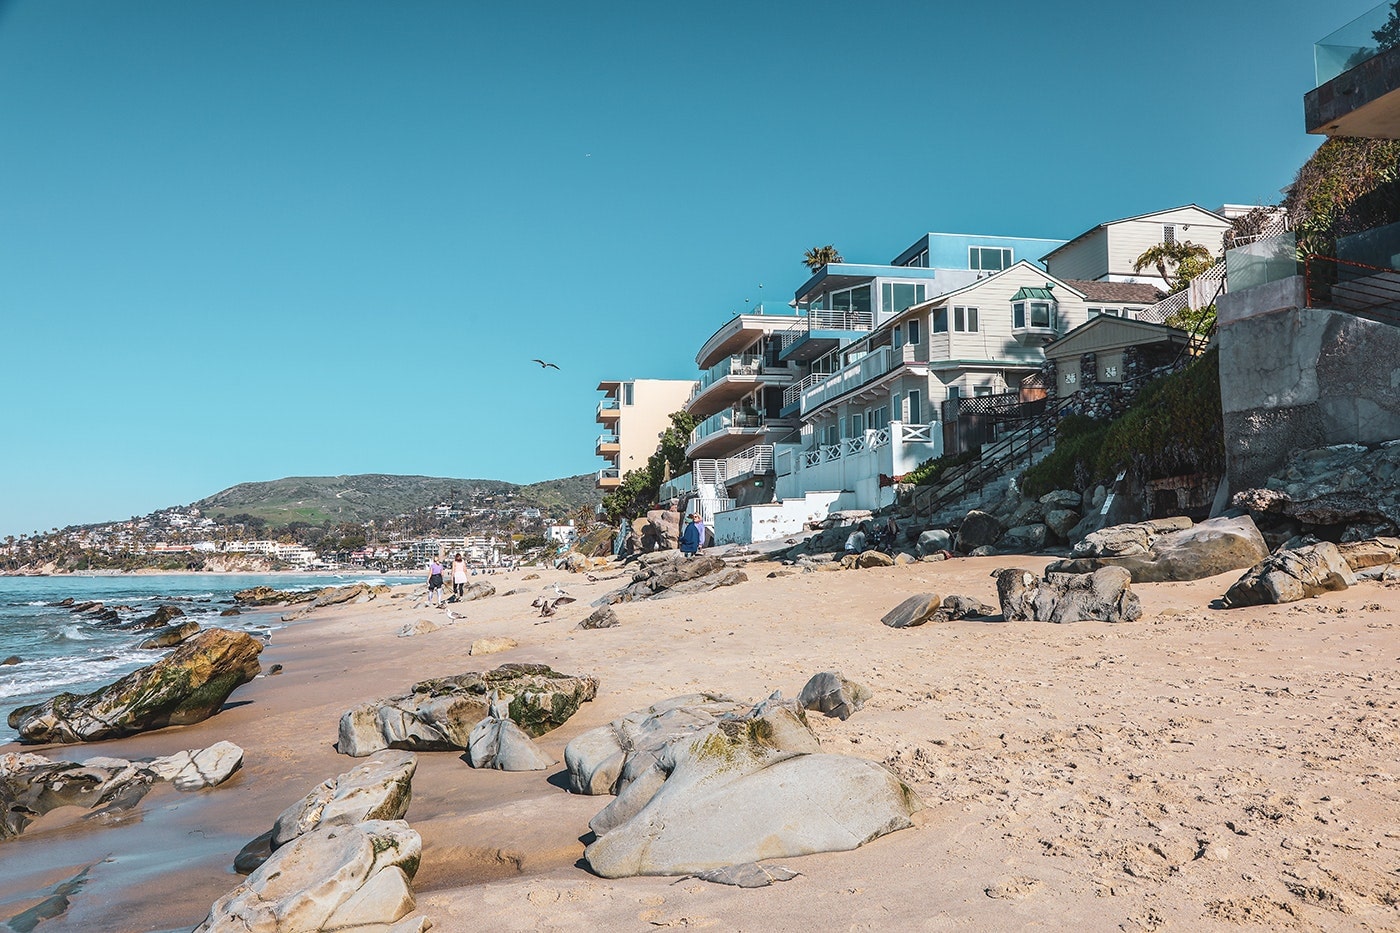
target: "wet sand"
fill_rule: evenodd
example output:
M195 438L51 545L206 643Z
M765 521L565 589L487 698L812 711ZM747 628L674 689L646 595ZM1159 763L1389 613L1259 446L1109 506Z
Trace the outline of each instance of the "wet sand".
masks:
M443 931L704 928L718 930L1400 929L1400 589L1372 583L1287 606L1218 611L1206 608L1238 574L1189 583L1138 585L1145 618L1129 625L955 622L894 631L878 623L888 609L914 592L960 593L995 604L994 567L1042 568L1046 559L998 557L766 579L771 564L750 565L750 582L709 593L617 607L620 628L575 631L592 598L619 584L548 572L532 582L515 573L488 580L523 592L452 607L466 618L412 639L395 636L407 622L447 617L404 598L328 610L275 635L261 662L286 668L236 690L227 709L205 723L80 747L26 748L76 760L99 755L145 757L230 739L246 749L245 768L223 787L188 795L160 785L119 825L94 826L80 810L55 811L0 849L0 923L39 902L57 884L92 866L66 912L36 929L126 931L190 929L239 878L230 869L235 852L314 785L354 765L333 750L338 716L354 703L400 691L416 680L525 660L600 678L599 697L538 744L558 760L573 736L659 699L703 689L756 700L778 689L792 697L812 673L835 668L872 688L875 697L847 722L810 717L824 748L884 762L928 803L915 826L851 851L781 861L802 876L764 889L744 890L673 878L598 879L579 863L588 820L611 799L568 795L560 772L475 772L453 753L422 753L407 819L424 838L424 860L415 882L420 910ZM527 604L556 580L580 600L545 622ZM488 634L515 637L520 648L470 657L470 642Z

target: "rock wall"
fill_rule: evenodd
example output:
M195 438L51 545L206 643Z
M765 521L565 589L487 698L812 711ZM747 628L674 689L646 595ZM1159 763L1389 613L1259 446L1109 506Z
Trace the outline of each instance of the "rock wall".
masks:
M1348 443L1373 444L1400 437L1400 328L1363 319L1342 312L1307 308L1302 278L1294 277L1223 296L1218 303L1221 387L1229 483L1231 491L1260 486L1284 464L1292 450Z

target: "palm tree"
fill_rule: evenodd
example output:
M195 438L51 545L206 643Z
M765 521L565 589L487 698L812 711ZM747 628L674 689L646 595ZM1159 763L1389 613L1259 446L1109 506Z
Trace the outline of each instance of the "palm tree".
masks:
M1134 272L1140 272L1149 266L1154 266L1172 294L1186 288L1191 279L1207 268L1213 256L1209 248L1187 241L1154 244L1146 250L1134 261Z
M813 272L825 265L832 263L840 263L844 261L841 255L831 243L826 245L814 247L806 250L802 262Z

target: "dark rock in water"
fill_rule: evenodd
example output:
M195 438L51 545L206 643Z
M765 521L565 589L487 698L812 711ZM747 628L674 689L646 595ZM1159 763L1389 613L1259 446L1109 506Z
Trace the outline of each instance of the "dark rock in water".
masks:
M474 672L416 683L407 693L359 705L341 715L337 751L359 758L387 748L421 751L466 750L472 729L490 713L489 693L494 690L503 698L509 697L509 717L534 738L563 724L583 703L596 697L598 681L591 677L576 677L556 672L542 664L506 664L483 674Z
M184 725L202 721L215 714L236 687L254 678L260 669L257 658L263 645L247 634L211 628L178 647L171 655L87 695L62 693L42 703L20 707L9 713L8 724L19 732L20 740L26 743L72 743L122 737L169 725Z
M1224 603L1231 608L1253 605L1286 603L1318 595L1323 592L1346 589L1355 583L1355 576L1336 544L1324 541L1313 545L1271 555L1245 573L1225 594Z
M53 604L56 607L61 607L65 608L75 606L75 601L73 597L68 597Z
M609 606L604 606L596 610L577 624L578 629L599 629L615 627L619 624L619 620L614 610Z
M171 620L184 616L183 610L176 606L170 605L161 605L156 611L129 624L124 627L136 629L155 629L162 628L170 624Z
M0 662L0 666L11 666L16 665L22 662L22 658L16 655L11 655Z
M273 664L268 672L269 677L281 674L284 669L283 665L279 663L280 664Z
M1130 590L1131 574L1122 567L1109 566L1085 575L1049 574L1043 579L1023 569L1000 569L994 572L1003 617L1007 621L1045 621L1059 623L1092 620L1111 622L1130 622L1142 617L1139 597Z
M99 601L87 601L75 603L70 599L65 601L71 613L78 614L98 611L102 609L103 603Z
M182 643L197 634L201 629L200 624L192 620L188 620L165 627L157 631L140 643L138 647L144 649L159 649L173 646Z
M228 617L237 616L242 614L240 609L236 607L230 607L220 612L220 617Z

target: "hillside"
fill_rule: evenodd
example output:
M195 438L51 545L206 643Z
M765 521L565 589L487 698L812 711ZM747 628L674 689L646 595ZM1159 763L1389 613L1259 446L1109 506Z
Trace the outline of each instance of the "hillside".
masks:
M326 521L361 523L399 515L416 509L445 504L458 508L515 506L540 508L550 515L561 516L581 506L595 504L600 498L591 473L523 486L503 481L377 474L328 477L290 477L272 481L242 483L191 504L215 520L245 513L263 519L275 527L295 521L318 525Z

